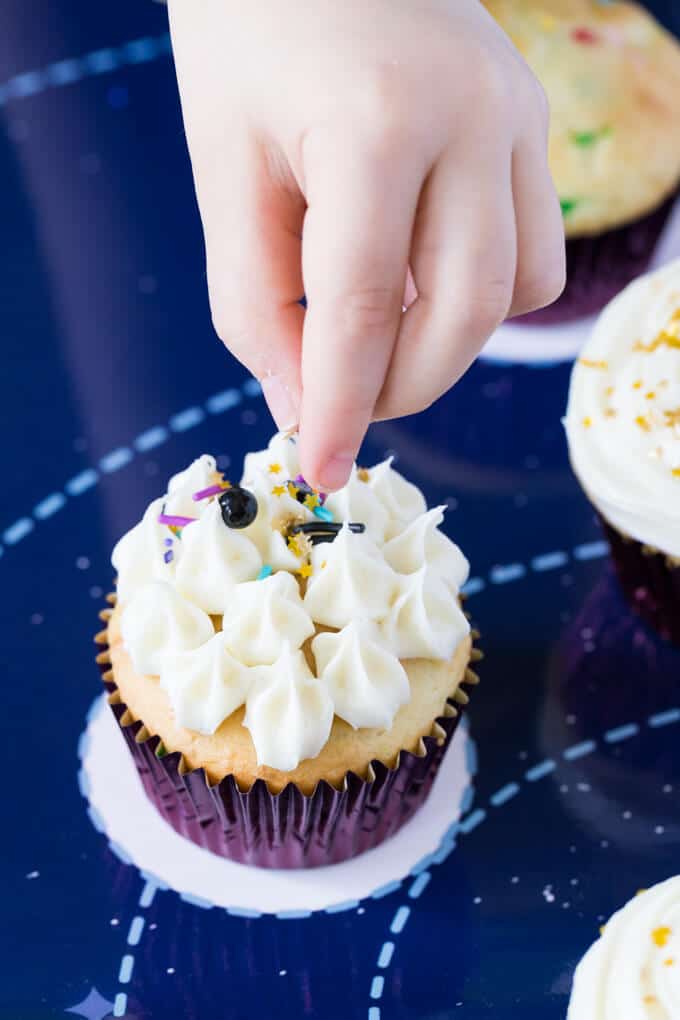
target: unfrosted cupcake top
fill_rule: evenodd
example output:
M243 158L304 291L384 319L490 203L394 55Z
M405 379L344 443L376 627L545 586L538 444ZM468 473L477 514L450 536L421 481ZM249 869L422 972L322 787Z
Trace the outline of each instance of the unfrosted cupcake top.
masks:
M675 1020L680 1014L680 877L676 876L640 893L613 916L603 929L600 939L591 947L576 969L567 1020L624 1020L635 1017L641 1020Z
M674 190L680 178L680 45L638 3L585 0L484 0L485 5L512 39L544 87L550 106L549 164L561 202L567 236L574 237L595 234L623 224L649 212Z
M169 481L167 493L152 502L139 523L118 542L113 553L125 645L137 673L159 676L179 725L210 735L242 704L260 764L288 771L319 752L328 739L334 714L352 726L389 728L397 711L410 697L408 676L400 660L412 658L450 659L470 628L457 600L469 566L457 546L440 531L444 507L428 510L421 492L392 468L390 459L370 469L353 469L348 485L328 497L309 488L300 476L296 439L277 433L266 450L246 455L241 485L231 485L217 472L215 459L205 454Z
M680 260L633 282L603 312L573 371L566 420L570 456L575 471L593 503L618 531L671 556L680 558Z

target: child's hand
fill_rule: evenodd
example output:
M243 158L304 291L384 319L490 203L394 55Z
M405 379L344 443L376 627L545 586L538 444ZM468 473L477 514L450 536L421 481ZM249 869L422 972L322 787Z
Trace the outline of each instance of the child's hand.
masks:
M234 354L259 378L279 428L300 424L302 468L308 480L327 490L343 485L370 420L412 413L428 406L458 379L503 318L539 307L558 297L564 282L564 245L560 210L546 162L548 112L542 90L508 40L476 0L170 0L171 26L185 121L205 235L210 296L216 331ZM419 296L403 315L402 303L409 264ZM306 314L297 302L304 292L309 305Z

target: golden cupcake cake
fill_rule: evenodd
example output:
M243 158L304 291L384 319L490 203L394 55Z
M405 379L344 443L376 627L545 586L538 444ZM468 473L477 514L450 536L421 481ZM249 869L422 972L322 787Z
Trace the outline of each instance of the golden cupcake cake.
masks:
M653 214L675 192L680 181L680 44L639 5L621 0L608 3L585 0L484 0L486 7L506 31L544 87L550 107L549 163L562 206L566 236L572 241L597 238L597 243L568 244L569 280L561 310L583 313L603 306L602 294L609 297L643 270L667 216L667 209Z
M139 523L118 542L112 557L117 576L115 604L98 639L105 647L100 656L112 706L150 799L177 831L214 852L250 863L281 868L332 863L370 848L399 828L425 799L467 696L462 685L477 682L469 662L478 657L459 597L469 566L457 546L440 530L444 508L427 509L422 493L395 471L389 460L369 469L355 467L345 488L328 496L311 489L300 475L295 438L277 434L266 449L247 455L240 484L226 481L206 454L170 480L166 492L150 504Z
M573 370L565 423L572 466L589 498L599 513L610 541L619 577L633 607L665 637L680 643L680 260L629 285L602 313Z
M675 1020L680 1014L680 876L676 876L639 893L611 918L601 931L600 938L593 944L575 970L567 1020L602 1020L634 1018L641 1020Z

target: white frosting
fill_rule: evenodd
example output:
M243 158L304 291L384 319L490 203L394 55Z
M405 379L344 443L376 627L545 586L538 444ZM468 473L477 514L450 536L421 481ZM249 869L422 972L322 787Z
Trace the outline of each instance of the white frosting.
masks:
M324 505L332 513L334 521L360 522L365 525L367 536L379 544L384 541L389 522L389 514L375 492L366 482L359 479L356 466L354 464L349 480L343 488L329 495Z
M259 763L284 771L291 771L304 759L316 756L328 740L333 719L333 703L326 687L313 676L301 651L295 651L287 644L274 665L258 667L258 677L248 696L244 725L250 730Z
M174 575L177 561L181 551L179 543L168 529L158 523L158 517L163 508L164 498L159 498L150 504L141 521L123 536L115 546L112 555L112 562L117 574L117 594L120 602L127 602L140 587L153 580L171 581ZM172 551L172 559L166 563L164 557L168 551ZM172 540L172 546L165 545L165 539Z
M165 513L169 515L175 515L187 517L200 517L207 505L207 500L193 501L193 494L204 490L214 484L217 469L214 457L207 455L203 455L193 461L188 468L172 477L169 482L167 497L165 503Z
M205 643L194 649L164 653L160 672L160 685L167 694L178 725L205 734L211 734L215 732L223 720L244 704L252 678L252 672L228 652L223 634L218 633Z
M334 713L354 727L391 727L396 712L410 698L408 675L399 660L416 656L448 660L470 629L456 599L469 567L461 552L439 529L443 516L441 507L427 512L422 493L392 469L390 459L370 469L353 469L348 486L327 498L325 506L337 523L364 523L364 534L342 528L332 541L313 544L309 538L289 531L293 523L315 521L313 498L306 507L289 488L299 474L297 444L280 434L273 437L267 449L247 456L242 484L255 495L259 508L254 522L245 529L230 529L224 522L216 494L195 502L192 495L219 482L214 459L205 454L171 479L166 496L152 502L140 523L117 544L112 558L118 574L118 597L123 609L123 638L137 672L159 676L179 725L210 735L246 699L246 719L261 764L284 770L294 769L303 758L317 754L328 738ZM157 519L162 514L197 518L182 528L180 538ZM311 639L317 678L300 648ZM316 633L318 628L333 628L337 633Z
M390 728L399 708L410 700L410 689L408 677L398 658L379 643L379 636L372 632L371 626L361 622L352 622L338 632L319 633L311 644L319 678L327 687L335 707L335 713L355 728L367 727Z
M387 617L381 626L383 638L389 648L401 659L422 657L446 660L450 658L458 645L470 631L469 624L456 599L450 590L433 570L425 565L418 571L409 575L400 575L398 593Z
M385 545L383 551L387 562L400 574L412 574L421 569L424 563L456 594L468 578L469 564L458 547L437 527L443 522L445 506L434 508L418 516L408 526Z
M680 876L676 876L636 896L609 920L599 940L592 946L576 969L567 1020L676 1020L680 1015Z
M311 558L313 573L310 578L304 600L305 607L314 621L332 627L342 628L356 619L363 618L377 620L387 616L399 579L375 544L364 534L354 534L344 526L332 543L323 543L314 547Z
M680 260L632 283L603 312L573 371L565 423L572 466L593 503L617 530L675 557L680 557Z
M242 581L254 579L262 565L261 557L255 545L239 531L225 526L218 501L212 500L199 520L185 527L182 532L182 552L176 573L176 584L179 592L206 612L212 614L223 614L232 599L232 587Z
M170 584L158 581L152 581L139 588L123 612L121 623L123 641L136 672L149 675L160 675L164 654L197 648L213 637L214 629L210 617L190 601L185 600Z
M367 483L382 503L389 516L387 538L391 538L409 523L427 509L423 494L416 486L406 480L402 475L392 468L393 456L369 470Z
M243 663L249 666L274 663L280 656L286 643L298 649L305 640L315 633L314 625L302 602L297 581L290 573L280 572L261 580L240 584L233 590L228 612L224 618L224 639L231 653Z
M284 483L289 480L294 481L300 472L299 454L295 438L289 438L281 433L275 433L265 450L249 453L245 456L242 484L248 487L259 474L280 483Z

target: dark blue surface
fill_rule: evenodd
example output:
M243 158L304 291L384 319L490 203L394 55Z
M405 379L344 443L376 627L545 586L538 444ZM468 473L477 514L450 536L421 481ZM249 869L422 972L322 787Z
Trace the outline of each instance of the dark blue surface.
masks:
M365 446L366 463L396 450L401 470L424 488L430 504L449 501L447 528L471 558L476 593L469 604L484 633L483 685L475 692L468 718L480 754L474 799L454 850L417 880L341 913L297 920L245 919L198 908L162 890L145 906L143 877L118 859L91 823L77 785L77 743L99 683L90 642L103 592L111 586L109 552L115 538L135 521L166 477L205 449L239 462L245 450L265 445L271 425L262 401L214 337L208 311L201 239L162 9L137 0L108 5L5 1L0 42L0 217L3 255L0 294L3 495L0 502L3 804L0 1018L23 1020L54 1017L91 996L78 1015L104 1016L123 992L129 1018L417 1018L563 1018L574 963L596 935L600 922L637 890L678 871L679 713L662 715L680 704L680 654L664 647L631 618L614 584L592 513L569 471L561 425L570 366L541 369L477 365L453 393L419 418L374 427ZM131 919L144 915L145 932L134 950L126 945ZM131 980L121 982L121 960L134 956Z

